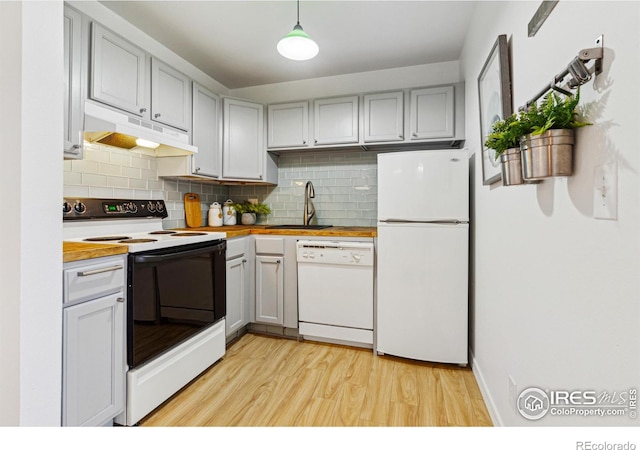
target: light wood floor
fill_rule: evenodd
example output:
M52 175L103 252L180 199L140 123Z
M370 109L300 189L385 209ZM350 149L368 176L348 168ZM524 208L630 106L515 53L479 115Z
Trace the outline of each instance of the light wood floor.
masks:
M225 357L140 422L141 426L441 426L492 426L491 422L471 369L437 364L415 362L388 356L374 356L372 350L251 334L247 334L228 349Z

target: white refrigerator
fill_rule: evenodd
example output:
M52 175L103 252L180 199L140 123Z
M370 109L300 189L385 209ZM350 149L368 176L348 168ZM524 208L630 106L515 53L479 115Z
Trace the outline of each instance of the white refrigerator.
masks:
M378 154L378 181L376 349L378 353L425 361L466 365L468 361L468 253L469 231L469 151L464 150L433 150Z

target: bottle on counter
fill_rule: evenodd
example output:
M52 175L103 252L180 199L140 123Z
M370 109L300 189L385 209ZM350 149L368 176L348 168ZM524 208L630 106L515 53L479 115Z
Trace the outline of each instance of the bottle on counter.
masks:
M230 199L224 202L223 211L223 225L236 225L236 211L233 205L233 201Z
M208 225L212 227L223 226L223 213L222 208L220 204L214 201L210 206L208 213Z

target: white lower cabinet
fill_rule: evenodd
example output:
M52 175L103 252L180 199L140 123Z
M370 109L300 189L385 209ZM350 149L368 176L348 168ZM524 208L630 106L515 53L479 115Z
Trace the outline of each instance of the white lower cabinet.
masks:
M247 244L249 238L242 238L228 239L227 246L226 273L226 327L225 332L227 337L236 332L249 323L249 305L251 288L250 277L249 250Z
M62 426L98 426L108 424L125 409L125 329L126 307L125 299L126 261L123 256L93 259L64 265L63 347Z
M277 325L284 325L284 256L278 256L256 255L256 322Z

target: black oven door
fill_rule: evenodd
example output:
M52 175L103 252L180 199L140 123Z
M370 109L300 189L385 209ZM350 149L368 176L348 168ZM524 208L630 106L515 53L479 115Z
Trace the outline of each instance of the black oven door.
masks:
M218 240L205 243L187 245L137 253L129 254L128 281L127 357L130 368L140 366L186 340L226 316L226 241Z

